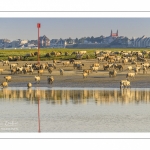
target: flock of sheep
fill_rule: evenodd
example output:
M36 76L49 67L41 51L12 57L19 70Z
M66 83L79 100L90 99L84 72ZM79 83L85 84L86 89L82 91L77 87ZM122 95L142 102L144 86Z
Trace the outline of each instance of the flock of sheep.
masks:
M120 71L124 71L125 69L126 64L132 64L127 66L128 73L126 74L125 79L120 81L120 88L131 87L130 78L135 78L135 77L141 69L142 71L143 69L143 74L146 74L148 69L150 65L147 60L150 56L150 52L148 51L120 51L107 51L109 50L102 51L98 50L94 52L95 56L95 63L91 64L90 65L88 69L83 68L85 65L81 60L83 55L86 55L86 51L73 52L76 54L75 58L70 59L67 61L63 61L59 62L54 59L52 64L48 62L44 63L26 63L22 66L19 66L19 63L13 63L9 61L10 59L3 61L4 60L1 61L3 66L8 65L10 69L10 74L12 74L4 77L6 81L2 82L1 85L3 88L8 86L8 82L12 81L12 76L10 75L16 74L32 74L36 71L37 75L34 76L36 83L40 83L40 77L45 71L46 69L49 74L52 74L53 70L57 68L57 63L61 63L62 66L59 69L60 75L63 76L64 74L64 69L68 66L72 65L74 69L83 71L82 76L83 74L83 78L87 78L90 73L99 71L100 66L102 66L103 70L108 70L108 76L111 77L116 77L119 70ZM47 82L51 85L54 81L54 76L49 75L48 77L47 75ZM32 83L28 82L30 83L27 83L27 87L30 88L32 87ZM0 73L2 74L4 70L3 68L0 68ZM58 52L53 54L58 55ZM47 53L47 55L52 55L52 53L51 54Z

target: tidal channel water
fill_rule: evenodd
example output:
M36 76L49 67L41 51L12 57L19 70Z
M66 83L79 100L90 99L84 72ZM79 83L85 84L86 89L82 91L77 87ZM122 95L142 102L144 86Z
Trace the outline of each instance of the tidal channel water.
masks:
M33 88L29 89L21 87L14 87L10 88L0 89L0 132L150 132L150 88L144 89L137 88L131 89L121 89L123 90L112 88L41 88Z

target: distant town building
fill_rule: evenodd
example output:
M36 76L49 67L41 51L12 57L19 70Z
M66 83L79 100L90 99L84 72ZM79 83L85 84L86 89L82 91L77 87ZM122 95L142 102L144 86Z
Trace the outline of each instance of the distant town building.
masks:
M142 36L143 37L139 37L135 39L134 39L133 43L133 47L150 47L150 37Z
M44 35L45 36L41 36L40 39L40 47L49 47L50 45L50 39L48 38Z
M21 45L29 43L28 42L28 40L21 40L21 44L20 42Z
M110 36L113 37L118 37L118 29L116 33L113 33L111 29L111 33Z
M59 39L52 39L50 42L50 48L65 48L67 44L67 42L65 40L61 39L57 40Z
M20 46L21 40L19 39L17 40L15 40L11 42L12 46L12 48L16 48Z

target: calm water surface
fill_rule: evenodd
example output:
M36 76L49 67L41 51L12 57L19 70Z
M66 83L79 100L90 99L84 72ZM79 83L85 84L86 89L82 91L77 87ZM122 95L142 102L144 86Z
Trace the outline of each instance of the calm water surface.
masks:
M38 132L39 130L42 132L150 132L150 89L122 89L124 90L116 89L86 88L34 88L30 89L22 88L8 88L0 90L0 132Z

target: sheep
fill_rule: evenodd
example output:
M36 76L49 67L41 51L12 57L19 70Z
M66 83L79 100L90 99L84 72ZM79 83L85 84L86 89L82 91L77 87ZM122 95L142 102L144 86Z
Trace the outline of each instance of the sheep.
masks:
M63 66L69 66L70 62L69 61L65 61L64 63L63 61Z
M132 70L132 66L128 66L127 70L128 69L130 72Z
M32 86L33 85L29 82L27 85L28 88L31 88Z
M77 64L76 66L78 70L81 70L84 65L85 64Z
M8 87L8 82L2 82L0 86L4 88L4 87Z
M6 76L4 77L6 80L6 82L12 81L10 80L12 79L11 76Z
M16 74L17 72L16 68L12 69L11 70L11 74Z
M4 69L0 69L0 73L3 74L1 73L5 70Z
M72 55L75 55L79 52L72 52L71 56Z
M119 61L120 63L121 57L120 56L116 56L116 61Z
M17 67L18 63L14 63L16 64L10 64L10 69L15 68L13 67Z
M65 56L68 56L70 54L67 52L65 52Z
M115 69L111 71L109 71L109 77L115 77L117 75L117 71Z
M48 72L51 74L53 70L53 67L48 67Z
M33 53L35 57L36 56L38 55L38 52L35 52Z
M49 54L52 55L56 55L56 52L53 51Z
M45 57L50 57L51 54L50 53L46 53Z
M104 61L104 56L99 56L101 57L97 57L98 63L100 63L100 61Z
M25 67L32 67L32 64L25 64Z
M78 54L82 55L87 53L87 51L78 51Z
M95 56L101 55L102 53L102 51L98 50L97 50L94 52Z
M135 60L130 63L132 64L136 64L137 66L137 62Z
M17 72L18 73L22 73L23 71L23 67L18 67L16 68Z
M35 80L37 84L38 83L40 82L40 76L35 76Z
M31 67L25 67L27 68L23 68L23 70L22 70L24 74L28 73L32 73L33 75L33 68Z
M62 53L60 52L58 52L54 55L57 56L61 56Z
M60 75L63 75L64 74L64 70L62 69L60 69Z
M83 73L83 78L87 78L88 73L84 72Z
M38 64L33 64L32 66L34 70L39 70L40 69L40 65Z
M92 73L92 70L90 69L84 69L83 72L84 74L84 72L88 74L88 76L91 71Z
M25 55L24 58L31 57L35 56L34 55L33 53L29 53Z
M150 66L150 64L148 63L141 63L142 66L145 67L149 68Z
M143 57L143 54L140 52L138 52L137 55L139 57Z
M42 75L44 71L45 70L38 70L38 75Z
M127 73L126 76L126 78L132 77L130 78L135 78L136 73Z
M56 61L57 60L53 59L53 63L56 63Z
M122 63L125 64L128 62L128 59L126 58L122 60Z
M47 80L49 84L52 84L54 81L54 77L52 76L47 76Z
M90 66L92 67L100 67L100 64L99 63L95 63Z
M48 67L54 67L52 68L56 69L56 64L55 63L51 64L48 64L47 62Z
M119 69L119 71L122 70L123 72L123 66L122 65L114 64L114 69Z
M130 81L126 80L121 80L120 83L120 88L124 87L125 88L126 87L130 87L131 89Z
M84 66L85 65L80 63L82 62L75 62L73 65L74 69L78 67L79 69L80 66Z
M141 69L141 66L135 66L137 67L133 69L137 75L138 71L139 73Z
M33 71L34 71L32 67L29 67L28 72L28 73L32 73L33 75Z
M114 63L115 61L115 59L109 59L108 62L110 63Z
M4 61L2 59L3 66L5 65L3 64L8 64L9 67L9 61L8 60Z
M40 67L40 69L46 69L46 64L41 64Z
M139 57L138 55L137 60L145 62L147 62L147 59L146 59L142 57Z
M147 68L145 67L143 67L143 74L145 74L146 73L147 75Z
M69 59L70 64L73 64L75 61L75 59L71 59L73 58Z
M76 57L75 58L79 60L82 59L83 55L84 54L76 54Z
M104 64L103 66L104 70L108 70L107 69L109 70L109 65L108 64Z
M8 61L12 61L13 59L13 57L12 56L8 56Z
M99 69L99 67L92 67L92 69L91 67L92 71L96 71L96 74Z

